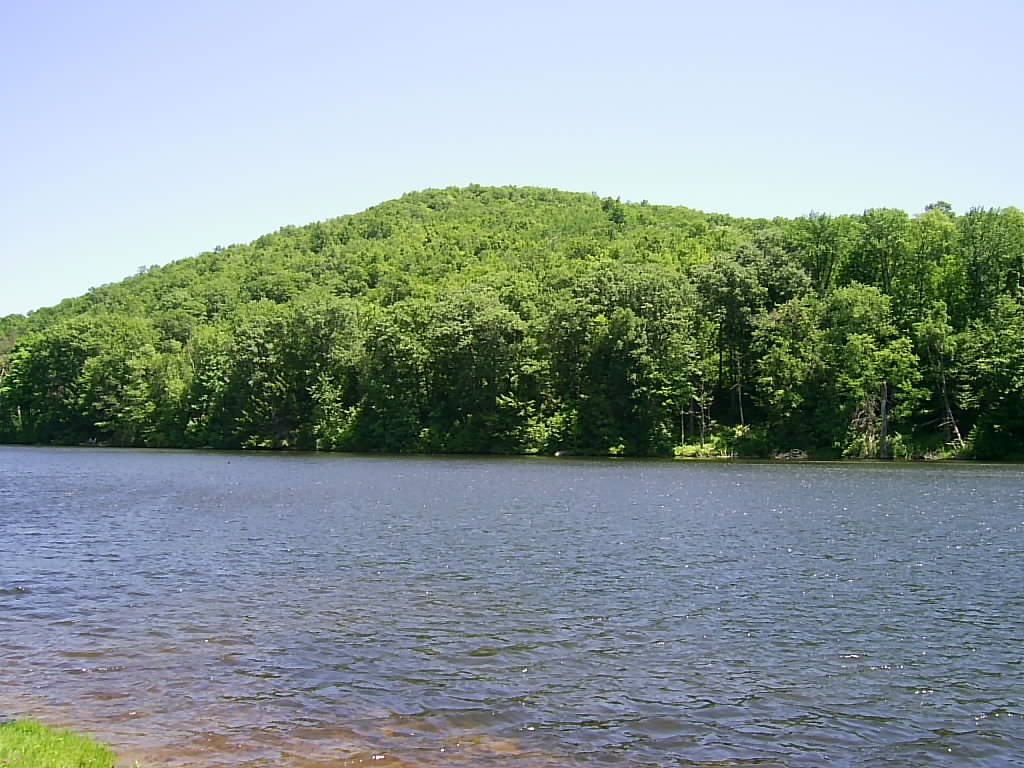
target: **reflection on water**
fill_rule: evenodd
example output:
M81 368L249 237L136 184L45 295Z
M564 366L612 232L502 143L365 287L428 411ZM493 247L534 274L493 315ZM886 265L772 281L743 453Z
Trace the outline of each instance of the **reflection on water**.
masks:
M0 448L0 711L89 729L114 743L123 758L155 766L237 766L644 765L1008 765L1024 754L1024 568L1024 473L1018 468L716 464L556 460L409 459Z

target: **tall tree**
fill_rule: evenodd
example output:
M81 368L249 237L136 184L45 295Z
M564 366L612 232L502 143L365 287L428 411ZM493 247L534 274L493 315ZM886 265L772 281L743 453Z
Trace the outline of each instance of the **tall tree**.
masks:
M847 436L837 441L848 455L889 458L890 419L905 420L911 416L921 393L919 389L920 367L909 338L899 336L892 318L890 299L877 288L856 283L834 291L824 306L824 354L843 413L849 424Z
M1024 304L1009 297L1000 297L986 318L975 320L961 336L958 369L961 397L965 407L974 413L976 421L970 439L974 452L978 457L987 459L1024 457L1024 346L1020 343L1024 335Z
M737 420L741 425L745 423L744 402L744 389L747 385L748 353L752 337L752 322L755 315L764 305L767 298L766 289L758 280L756 271L729 255L721 254L694 270L694 279L702 317L714 326L717 335L718 391L731 391Z

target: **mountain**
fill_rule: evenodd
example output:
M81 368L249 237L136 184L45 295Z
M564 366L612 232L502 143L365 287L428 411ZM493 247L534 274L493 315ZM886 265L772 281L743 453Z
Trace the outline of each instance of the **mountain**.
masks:
M561 452L638 455L805 452L823 456L957 455L1004 458L1024 454L1024 216L1019 209L974 209L961 216L941 202L914 216L888 208L855 215L756 220L547 189L470 187L415 192L358 213L275 233L162 266L32 313L0 318L0 441L196 447L500 453Z

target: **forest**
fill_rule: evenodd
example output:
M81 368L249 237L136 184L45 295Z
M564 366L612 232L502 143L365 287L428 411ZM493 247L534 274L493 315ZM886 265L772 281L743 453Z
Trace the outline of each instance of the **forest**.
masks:
M960 215L942 201L915 215L882 207L855 214L753 219L547 189L473 186L411 193L354 215L277 231L246 244L223 247L162 266L141 267L135 275L27 314L0 317L0 443L391 452L849 458L1024 458L1024 213L1016 208L974 208Z

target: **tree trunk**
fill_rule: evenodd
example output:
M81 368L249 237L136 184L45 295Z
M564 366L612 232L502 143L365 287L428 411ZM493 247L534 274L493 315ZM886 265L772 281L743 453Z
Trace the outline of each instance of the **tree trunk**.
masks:
M964 442L955 419L952 412L949 399L946 379L944 371L940 365L941 392L943 401L944 411L944 423L947 433L947 438L953 437L951 441L958 450L963 447Z
M879 455L881 459L889 459L888 440L888 419L889 415L888 406L888 386L887 382L883 382L880 406L880 417L881 421L880 428Z
M736 388L738 400L739 417L740 425L745 425L743 403L743 393L740 357L737 356L735 360L736 382L735 388Z
M704 383L702 379L702 397L697 402L700 418L700 433L701 447L704 448L706 437L706 413L704 401Z

